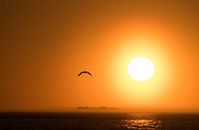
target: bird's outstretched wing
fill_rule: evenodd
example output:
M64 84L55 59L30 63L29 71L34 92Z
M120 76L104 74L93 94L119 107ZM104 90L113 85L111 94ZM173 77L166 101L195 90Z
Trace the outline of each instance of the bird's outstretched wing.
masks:
M82 73L81 72L77 75L80 76Z
M87 71L83 71L79 73L78 76L79 76L85 73L85 74L89 74L91 76L93 75L89 72Z

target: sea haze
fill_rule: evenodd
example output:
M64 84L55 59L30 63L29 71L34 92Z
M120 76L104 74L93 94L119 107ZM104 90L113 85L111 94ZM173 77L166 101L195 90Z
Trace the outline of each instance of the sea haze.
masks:
M124 130L133 129L131 130L138 129L147 129L154 130L152 129L163 130L172 130L195 129L199 129L199 114L160 114L138 113L90 113L85 113L0 113L0 129L3 130L43 130L47 129L54 130Z

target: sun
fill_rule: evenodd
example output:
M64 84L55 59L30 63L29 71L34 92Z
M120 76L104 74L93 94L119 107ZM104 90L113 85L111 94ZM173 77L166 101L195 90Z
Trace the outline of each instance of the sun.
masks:
M136 57L130 61L128 65L128 73L132 79L136 80L137 81L143 81L151 79L153 77L155 70L154 64L153 64L151 60L145 57Z

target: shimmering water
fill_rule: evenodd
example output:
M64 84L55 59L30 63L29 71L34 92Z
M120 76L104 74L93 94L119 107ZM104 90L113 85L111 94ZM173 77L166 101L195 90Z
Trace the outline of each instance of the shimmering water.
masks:
M195 130L199 129L199 115L197 114L143 114L139 113L139 114L116 113L82 113L48 114L39 114L31 113L33 114L17 113L13 114L13 113L8 114L8 113L0 114L0 130L57 130L131 130L129 129L136 130L174 130Z

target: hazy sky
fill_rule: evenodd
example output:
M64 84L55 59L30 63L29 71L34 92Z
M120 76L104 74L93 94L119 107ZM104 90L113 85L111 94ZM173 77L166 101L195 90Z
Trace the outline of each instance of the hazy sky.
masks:
M195 0L134 0L91 1L42 0L0 0L0 53L1 57L0 68L0 110L44 111L63 111L69 107L75 107L80 105L97 106L105 106L142 109L151 109L159 111L175 110L192 111L198 111L199 105L199 51L199 38L198 34L199 26L199 2ZM156 73L151 81L147 81L143 83L139 83L129 78L127 71L128 62L135 56L143 56L150 57L156 66ZM81 70L88 70L94 74L93 79L88 76L76 77Z

